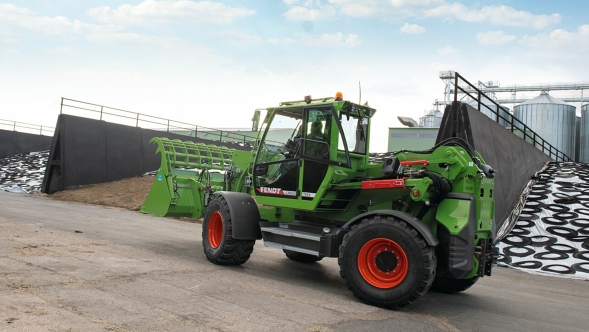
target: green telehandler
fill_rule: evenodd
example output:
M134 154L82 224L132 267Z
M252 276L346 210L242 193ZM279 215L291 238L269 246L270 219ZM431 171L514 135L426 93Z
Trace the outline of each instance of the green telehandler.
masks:
M303 263L317 262L326 257L338 258L340 274L349 290L365 303L385 308L395 309L409 304L430 290L451 293L464 291L485 275L490 275L497 253L493 240L494 206L494 171L465 140L450 138L425 151L399 151L379 162L370 162L369 147L371 123L376 109L337 98L312 99L308 95L304 100L283 102L277 107L267 108L264 118L258 109L254 115L254 130L258 132L252 151L241 151L218 146L158 138L153 139L162 160L151 190L142 208L142 212L163 216L203 217L202 238L204 253L210 262L221 265L244 264L252 254L256 240L263 239L264 245L282 249L289 259Z

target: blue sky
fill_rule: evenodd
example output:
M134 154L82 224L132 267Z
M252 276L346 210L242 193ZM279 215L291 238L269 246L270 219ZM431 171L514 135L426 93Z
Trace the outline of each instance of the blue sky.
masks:
M465 1L423 0L279 0L186 1L29 0L0 2L0 118L52 126L57 118L61 96L210 127L248 128L254 108L276 106L280 101L302 99L306 94L315 97L332 96L340 90L348 100L359 101L358 82L362 87L362 100L378 110L374 120L371 151L386 151L387 127L400 126L396 116L420 118L436 99L443 99L444 84L438 77L440 71L454 70L472 82L495 80L502 85L588 81L589 25L589 1Z

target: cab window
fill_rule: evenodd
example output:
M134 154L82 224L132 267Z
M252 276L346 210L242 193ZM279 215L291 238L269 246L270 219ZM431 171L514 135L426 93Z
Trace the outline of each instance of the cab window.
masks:
M350 153L366 154L368 119L354 115L341 114L341 126ZM345 151L342 135L340 133L338 141L338 150Z

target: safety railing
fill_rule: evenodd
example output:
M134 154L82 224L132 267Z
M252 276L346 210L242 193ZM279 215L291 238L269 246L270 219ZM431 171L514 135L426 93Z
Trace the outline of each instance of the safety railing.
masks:
M540 136L529 127L511 114L496 102L486 95L474 85L457 73L455 73L454 82L454 101L462 101L458 98L460 93L463 98L467 97L476 102L477 110L485 113L490 112L490 118L502 125L512 132L535 146L543 152L558 162L568 162L573 160Z
M232 142L236 143L251 144L255 141L256 136L241 134L235 131L227 130L215 129L197 125L129 111L97 104L90 103L66 98L62 98L61 105L60 114L67 114L93 118L103 121L112 122L125 125L150 129L188 136L201 138L214 141ZM87 115L92 113L92 117Z
M38 125L34 124L20 122L16 121L0 119L0 129L4 130L20 132L48 136L53 136L55 128L54 127Z

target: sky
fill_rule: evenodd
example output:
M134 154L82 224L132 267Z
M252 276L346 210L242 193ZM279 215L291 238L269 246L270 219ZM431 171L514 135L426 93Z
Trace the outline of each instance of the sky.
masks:
M55 127L62 97L93 103L212 128L249 128L254 109L276 106L282 101L300 100L308 94L314 98L334 96L338 90L349 100L368 104L377 109L371 133L371 152L386 151L388 128L401 126L396 116L420 117L433 108L436 99L443 100L444 82L438 77L441 71L456 71L471 82L496 81L501 86L512 85L589 82L589 1L568 0L554 1L543 0L465 1L425 0L238 0L211 1L133 0L29 0L4 2L0 2L0 119Z

